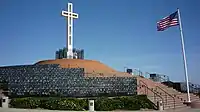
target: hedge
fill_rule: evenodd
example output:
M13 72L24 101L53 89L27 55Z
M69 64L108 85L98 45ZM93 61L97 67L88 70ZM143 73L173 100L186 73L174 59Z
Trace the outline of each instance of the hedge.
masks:
M75 111L83 110L87 110L88 108L87 100L85 99L77 99L73 98L75 99L59 98L52 98L54 97L46 98L29 97L25 98L15 98L11 99L10 105L12 106L10 107L17 108L28 108L33 109L40 108L54 110L77 110Z
M95 110L100 111L108 111L120 109L123 110L139 110L143 108L144 109L156 109L153 107L155 107L154 105L146 96L142 95L139 95L137 96L120 97L117 97L112 99L106 98L99 98L95 100Z
M10 103L11 107L16 108L27 108L34 109L38 108L54 110L70 110L81 111L88 110L88 99L69 98L56 98L52 97L46 98L32 97L29 97L25 98L13 98ZM100 111L108 111L120 109L123 110L139 110L143 108L154 109L155 109L153 103L147 99L147 97L143 95L138 95L140 96L135 96L119 97L111 98L103 97L95 98L95 110Z

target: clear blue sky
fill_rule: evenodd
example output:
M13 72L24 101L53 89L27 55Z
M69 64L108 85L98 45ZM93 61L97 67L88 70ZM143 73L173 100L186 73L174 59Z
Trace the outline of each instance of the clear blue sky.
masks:
M144 71L151 72L155 72L168 75L172 80L179 81L183 81L184 77L183 64L181 52L181 48L180 33L178 27L172 27L163 32L157 32L156 27L156 22L160 19L172 13L179 7L181 12L184 34L185 38L186 54L188 62L189 79L197 84L200 78L199 74L200 60L200 34L199 36L200 28L200 1L198 0L132 0L114 0L72 0L74 5L74 11L79 13L79 19L75 20L74 25L74 46L77 48L83 48L85 51L85 58L87 59L98 60L120 71L123 71L124 66L132 68L138 68ZM55 51L65 46L66 40L66 19L60 15L62 9L66 9L68 0L0 0L0 66L30 64L32 64L40 60L54 59Z

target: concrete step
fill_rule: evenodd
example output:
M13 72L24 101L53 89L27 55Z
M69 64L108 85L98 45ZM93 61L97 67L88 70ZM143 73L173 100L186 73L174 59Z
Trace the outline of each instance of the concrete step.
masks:
M197 96L198 98L198 96L192 93L190 93L190 96ZM187 95L187 93L182 93L182 95Z
M198 99L193 99L195 100L191 100L191 102L200 102L200 100Z
M187 100L187 95L176 95L176 98L182 99L181 98L184 100ZM191 100L195 99L199 99L200 101L200 98L199 98L195 96L191 96L190 98Z
M175 103L175 106L181 106L182 104L182 106L186 104L180 103ZM168 103L165 105L169 105L174 106L174 103Z
M167 101L167 104L164 100L163 105L174 105L174 101ZM184 105L183 102L179 101L175 101L175 105L177 106ZM150 100L156 104L157 102L152 99Z
M166 111L163 112L179 112L184 111L190 109L190 107L188 106L184 106L186 107L178 107L174 109L173 108L165 109Z
M168 105L163 108L165 109L174 109L174 106L172 105ZM175 109L179 108L188 107L185 105L178 105L180 106L175 106Z
M187 94L174 94L177 96L182 97L186 97L187 99ZM190 98L196 98L200 99L199 97L194 95L190 95Z
M182 102L180 101L175 101L176 104L180 103L183 104L183 100ZM174 103L174 101L167 101L167 103ZM166 103L166 101L163 102Z
M199 100L200 102L200 99L191 98L191 101L198 101ZM187 101L187 98L182 98L183 100L181 101Z
M170 96L172 95L175 99L175 107L178 108L187 108L187 107L183 102L187 100L187 95L186 93L182 93L176 90L171 87L169 87L163 84L158 82L154 82L151 80L143 78L138 79L141 80L147 84L140 83L147 86L150 88L160 96L163 98L161 98L157 96L155 101L154 98L154 93L152 91L148 90L147 89L148 93L147 95L149 100L153 102L155 104L157 104L157 101L159 101L163 99L163 104L165 107L165 109L169 109L174 108L174 99ZM200 98L199 98L195 95L191 94L191 101L195 101L200 102ZM139 86L142 87L137 90L139 91L140 89L141 94L145 92L144 89L145 91L144 87ZM161 89L157 88L157 86L161 88L163 89ZM166 103L166 98L167 98L167 102ZM167 92L168 94L165 93ZM167 95L167 97L166 96L164 95Z
M200 99L193 99L190 101L200 101Z
M182 109L182 108L185 109L191 108L185 105L181 106L176 106L175 109L174 108L173 106L164 107L166 108L164 109L169 111L170 110L175 110Z

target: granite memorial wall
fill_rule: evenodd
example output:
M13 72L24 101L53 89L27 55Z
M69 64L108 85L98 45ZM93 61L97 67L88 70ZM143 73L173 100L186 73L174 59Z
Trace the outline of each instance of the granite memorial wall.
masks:
M7 82L8 84L8 90L10 95L25 96L47 96L53 96L51 95L70 97L81 97L102 96L106 96L104 95L110 96L133 95L137 94L137 83L136 78L132 77L84 77L84 69L82 68L60 68L59 65L53 64L43 65L39 65L34 65L11 66L5 67L0 67L0 83L3 82Z

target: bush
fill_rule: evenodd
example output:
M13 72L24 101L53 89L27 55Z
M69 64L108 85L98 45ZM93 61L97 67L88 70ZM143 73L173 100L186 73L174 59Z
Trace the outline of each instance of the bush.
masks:
M29 108L31 109L40 108L54 110L83 110L88 109L88 105L87 100L75 99L58 98L39 98L30 97L26 98L16 98L12 99L10 103L11 105L11 107L18 108Z
M17 99L12 99L10 103L12 107L21 108L29 108L34 109L35 108L39 108L40 104L41 106L41 101L39 99L27 98L15 98Z
M100 98L95 101L95 110L99 111L103 111L107 110L108 111L120 109L125 110L140 110L142 108L155 109L154 106L154 104L149 100L148 100L146 96L142 95L137 95L139 96L133 96L123 97L119 97L111 99L107 98Z
M124 97L119 97L111 99L107 98L100 98L95 101L95 110L99 111L103 111L107 110L108 111L120 109L125 110L140 110L142 108L155 109L154 106L154 104L149 100L148 100L146 96L142 95L138 96L134 96Z
M12 99L10 103L12 107L17 108L29 108L33 109L36 108L40 108L54 110L72 110L79 111L88 110L88 100L86 99L67 98L56 98L52 97L48 98L43 98L29 97L27 98L16 98ZM138 95L140 96L136 96L118 97L114 98L100 97L95 99L95 110L100 111L110 111L119 109L124 110L139 110L142 108L154 109L154 106L151 101L148 100L146 96L142 95Z

